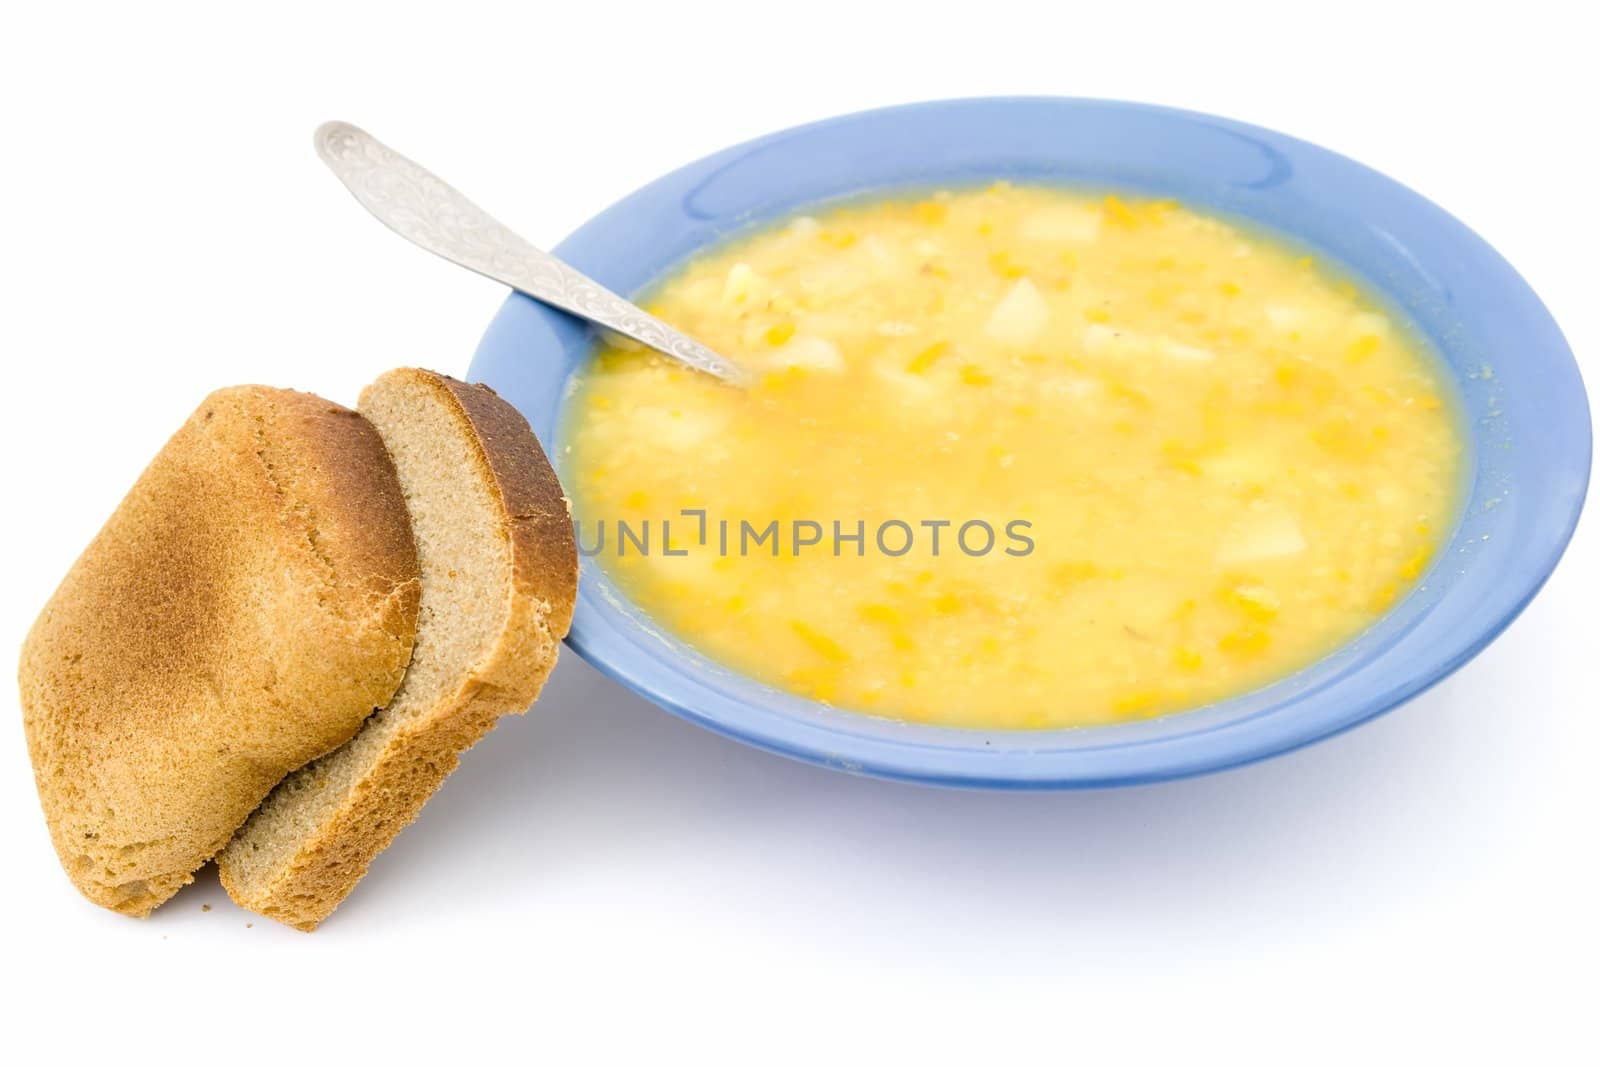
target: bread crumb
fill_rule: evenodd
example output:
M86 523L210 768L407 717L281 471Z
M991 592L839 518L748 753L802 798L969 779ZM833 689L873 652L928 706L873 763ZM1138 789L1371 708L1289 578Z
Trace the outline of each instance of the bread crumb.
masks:
M208 904L202 904L201 907L202 912L208 912L211 910L211 906Z

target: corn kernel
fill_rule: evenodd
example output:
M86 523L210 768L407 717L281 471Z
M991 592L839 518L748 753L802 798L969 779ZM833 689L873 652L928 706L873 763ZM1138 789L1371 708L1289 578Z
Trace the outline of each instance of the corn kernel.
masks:
M1056 565L1050 572L1050 580L1059 587L1066 588L1099 577L1100 571L1097 565L1088 561L1071 561Z
M1113 702L1112 708L1116 713L1124 715L1137 715L1151 711L1163 703L1164 694L1154 689L1130 691L1116 698Z
M1269 587L1259 584L1240 584L1228 591L1227 598L1232 605L1241 610L1249 617L1259 622L1268 622L1276 617L1281 606L1281 601L1275 592Z
M1380 338L1372 334L1363 334L1348 346L1345 352L1345 359L1351 363L1360 362L1372 356L1378 349L1381 343Z
M1216 644L1220 651L1239 658L1252 658L1260 655L1269 647L1271 640L1269 635L1263 631L1249 627L1227 633Z
M783 345L791 339L796 333L796 327L793 321L785 320L769 327L765 333L765 339L768 344L775 347Z
M1182 472L1198 477L1203 473L1202 469L1193 457L1193 450L1176 440L1166 440L1161 447L1161 451L1169 466Z
M1370 453L1370 446L1352 426L1342 421L1328 421L1312 432L1311 437L1314 442L1326 451L1346 459L1359 459Z
M1400 567L1399 574L1402 579L1412 581L1419 577L1431 559L1432 551L1427 546L1419 549Z
M1112 379L1108 384L1108 390L1112 396L1135 407L1146 408L1150 407L1151 403L1148 395L1141 390Z
M950 351L951 347L950 343L946 341L938 341L922 350L907 366L908 372L916 374L923 374L936 362Z
M961 379L966 385L978 386L989 385L992 381L992 377L975 364L967 364L962 366L960 373Z
M1106 217L1115 224L1128 228L1133 228L1138 225L1139 217L1125 202L1115 195L1107 195L1103 201L1103 207Z
M889 625L900 625L903 621L901 613L890 605L875 603L861 605L859 612L860 616L866 621Z
M851 658L848 652L834 640L801 620L791 620L791 628L811 650L825 659L835 662L847 662Z
M1021 277L1027 272L1013 261L1008 251L1001 249L990 254L987 259L988 266L996 273L1005 278L1013 280Z

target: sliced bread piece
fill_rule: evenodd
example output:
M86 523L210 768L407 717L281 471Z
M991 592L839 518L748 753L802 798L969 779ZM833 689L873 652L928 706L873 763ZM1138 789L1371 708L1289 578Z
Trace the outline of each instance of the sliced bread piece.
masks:
M24 722L37 785L56 851L73 883L95 904L142 917L183 886L229 839L283 775L343 743L395 692L411 654L419 591L416 553L395 469L375 429L356 412L309 394L248 385L214 392L161 450L65 578L24 641L19 674Z
M397 695L348 743L280 783L217 859L223 885L238 904L271 918L308 931L326 918L459 762L458 755L487 733L501 714L524 711L537 696L568 627L576 596L577 554L568 507L554 473L522 415L487 388L425 371L404 369L385 374L365 390L358 407L379 431L392 454L411 515L421 566L422 597L414 656Z

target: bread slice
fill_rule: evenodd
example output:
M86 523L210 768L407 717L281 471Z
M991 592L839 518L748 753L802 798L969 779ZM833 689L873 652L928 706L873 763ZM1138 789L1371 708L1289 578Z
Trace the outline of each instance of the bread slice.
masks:
M576 594L577 554L569 512L557 478L522 415L488 389L425 371L404 369L385 374L365 390L358 407L380 432L394 459L411 516L421 564L422 596L415 652L398 694L349 743L284 780L217 859L223 885L240 906L308 931L329 915L458 763L458 756L488 732L502 713L525 711L545 681L569 624Z
M119 912L142 917L178 890L218 851L285 774L343 743L395 692L410 657L419 595L417 559L395 470L375 429L355 412L309 394L246 385L213 393L161 450L60 585L24 641L19 674L24 722L38 789L56 851L73 882L90 900Z

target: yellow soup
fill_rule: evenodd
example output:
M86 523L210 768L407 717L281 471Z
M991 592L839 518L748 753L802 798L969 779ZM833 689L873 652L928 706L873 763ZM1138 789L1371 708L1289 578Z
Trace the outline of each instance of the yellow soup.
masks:
M850 709L909 720L981 728L1080 726L1156 715L1232 696L1293 672L1365 629L1419 579L1455 513L1462 442L1443 384L1411 330L1330 269L1254 233L1177 205L1006 185L843 207L788 222L697 258L653 293L651 310L757 373L752 390L731 388L628 346L607 347L583 377L568 413L566 465L582 546L649 616L710 656L771 684Z

